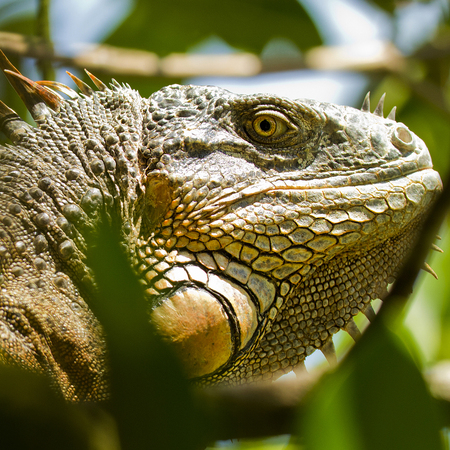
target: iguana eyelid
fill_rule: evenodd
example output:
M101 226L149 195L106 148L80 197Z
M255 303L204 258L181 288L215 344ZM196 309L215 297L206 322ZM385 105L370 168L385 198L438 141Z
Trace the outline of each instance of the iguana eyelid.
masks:
M298 127L285 115L279 111L268 109L261 109L249 115L245 122L245 127L248 135L254 140L263 144L271 144L281 142L288 137L290 137L299 131ZM277 128L273 134L265 136L258 132L255 128L255 123L259 118L267 117L273 120L278 124Z
M270 110L260 110L262 111L257 111L254 115L254 119L263 115L267 115L281 120L284 122L288 129L286 132L294 132L298 131L298 127L287 117L282 113L278 111Z

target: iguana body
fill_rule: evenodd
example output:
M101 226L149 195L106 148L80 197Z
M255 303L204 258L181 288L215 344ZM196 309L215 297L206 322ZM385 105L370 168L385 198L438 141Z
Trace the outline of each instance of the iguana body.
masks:
M402 124L368 111L307 100L291 101L269 95L240 96L215 87L168 86L146 99L128 87L115 84L108 88L93 78L100 90L93 92L82 86L85 94L65 100L41 92L42 87L10 73L12 80L33 94L25 99L37 122L37 128L28 127L3 106L3 128L14 143L0 148L0 253L1 259L0 332L3 360L50 373L67 399L103 399L107 394L104 344L101 327L89 308L89 291L95 277L85 263L86 246L103 216L120 218L122 247L141 281L152 308L151 317L160 333L175 346L189 375L202 383L237 383L275 378L295 367L317 348L332 356L332 335L344 328L354 336L358 333L352 317L361 311L371 314L370 301L383 295L416 238L425 212L442 186L424 143Z

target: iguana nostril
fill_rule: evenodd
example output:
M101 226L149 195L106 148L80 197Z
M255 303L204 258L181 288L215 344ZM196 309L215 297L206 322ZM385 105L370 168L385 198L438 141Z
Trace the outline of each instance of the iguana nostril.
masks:
M394 130L392 136L392 143L400 150L409 150L413 149L415 145L413 136L409 129L405 125L399 124Z

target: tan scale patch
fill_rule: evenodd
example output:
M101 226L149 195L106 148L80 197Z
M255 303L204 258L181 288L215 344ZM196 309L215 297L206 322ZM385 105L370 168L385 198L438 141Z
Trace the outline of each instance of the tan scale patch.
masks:
M210 274L208 282L208 287L212 290L224 296L229 301L235 312L238 320L241 336L241 344L240 348L243 348L253 336L258 324L256 308L246 291L233 283L213 274Z
M233 348L230 326L226 314L221 305L212 295L200 289L188 288L177 292L152 312L151 319L159 334L169 342L179 358L186 372L189 377L197 377L211 373L226 363L232 354Z

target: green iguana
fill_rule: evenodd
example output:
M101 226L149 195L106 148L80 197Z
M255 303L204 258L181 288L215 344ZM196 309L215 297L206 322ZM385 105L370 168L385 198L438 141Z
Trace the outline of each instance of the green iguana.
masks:
M3 361L50 374L67 400L102 399L107 396L105 346L101 326L89 307L89 285L96 282L86 262L87 235L97 228L101 215L120 218L121 246L144 287L151 309L151 319L161 335L175 347L189 376L203 384L225 383L234 384L276 378L301 364L316 348L334 360L333 335L342 328L356 339L360 333L352 318L361 311L372 317L371 299L382 298L418 235L426 212L442 185L425 144L403 124L395 121L394 112L383 118L383 98L371 114L368 96L361 110L310 100L293 101L271 95L237 95L216 87L171 85L144 99L132 88L113 82L109 87L89 73L97 91L73 77L82 94L56 82L34 82L24 77L2 55L2 68L36 121L36 128L27 124L2 102L0 109L0 127L13 143L0 148L0 328L1 356Z

